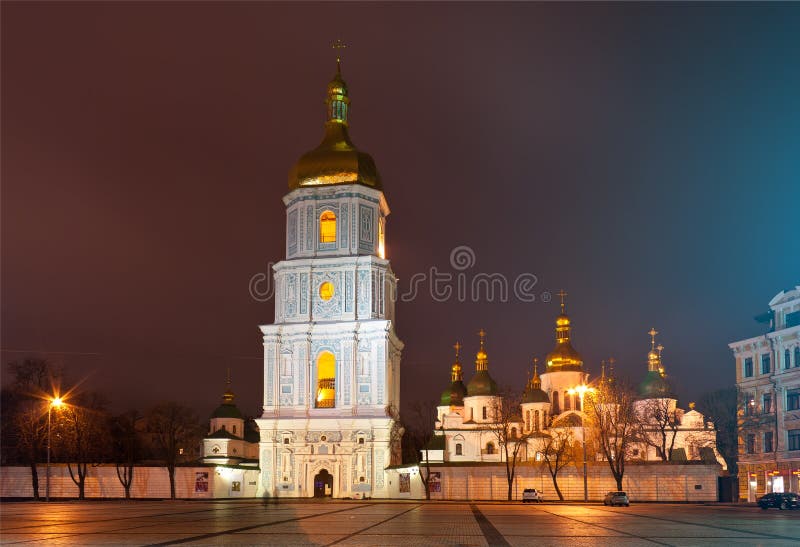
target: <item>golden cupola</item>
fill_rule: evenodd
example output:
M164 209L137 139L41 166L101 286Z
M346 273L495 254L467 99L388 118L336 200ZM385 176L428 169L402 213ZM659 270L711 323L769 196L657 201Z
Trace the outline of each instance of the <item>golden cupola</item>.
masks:
M303 155L292 168L289 174L288 184L290 191L302 187L313 187L346 184L359 184L380 190L382 189L379 175L374 161L370 155L358 150L350 139L348 132L348 119L350 104L347 86L341 75L341 60L337 57L337 72L328 85L326 102L327 108L327 117L324 136L319 146Z
M656 346L655 338L658 333L653 327L648 333L651 337L651 348L647 355L648 370L643 380L639 386L639 393L642 398L658 398L671 397L674 391L670 382L667 377L663 364L662 357L663 345Z
M463 400L467 393L467 389L463 382L462 367L460 363L459 355L461 347L461 343L457 343L453 346L456 352L455 356L455 360L451 367L451 385L442 393L440 401L441 405L446 406L463 406Z
M583 359L579 353L572 347L570 339L571 324L568 315L566 314L565 299L567 293L562 290L559 294L561 298L561 312L556 321L556 347L546 357L546 372L565 371L578 371L582 370Z
M528 383L523 394L522 403L550 403L548 395L541 388L541 380L538 374L538 359L534 359L534 372L533 376Z
M468 396L497 395L498 389L496 382L490 376L488 370L488 355L485 349L485 340L486 332L482 328L478 333L480 338L480 346L476 356L476 372L468 384L467 389Z

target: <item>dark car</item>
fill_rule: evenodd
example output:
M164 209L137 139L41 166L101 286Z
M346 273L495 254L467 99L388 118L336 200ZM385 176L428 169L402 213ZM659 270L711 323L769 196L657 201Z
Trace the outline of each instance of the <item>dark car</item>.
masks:
M759 498L757 502L760 507L765 510L771 507L775 507L782 510L787 509L795 509L800 507L800 502L798 499L798 495L794 493L769 493Z
M626 492L620 491L609 491L605 496L603 502L604 505L609 505L613 506L617 505L624 506L629 506L629 499Z

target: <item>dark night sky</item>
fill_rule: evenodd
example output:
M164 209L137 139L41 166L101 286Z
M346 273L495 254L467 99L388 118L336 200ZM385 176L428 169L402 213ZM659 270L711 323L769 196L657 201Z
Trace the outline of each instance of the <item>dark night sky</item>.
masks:
M800 282L798 223L800 148L800 4L730 5L578 4L298 5L243 3L2 3L2 364L41 350L88 386L107 392L117 411L175 398L209 413L224 390L225 369L230 365L240 407L257 414L262 390L259 324L272 322L274 303L251 300L247 280L284 254L286 174L294 161L321 139L325 87L335 68L330 42L340 37L349 43L342 66L352 97L351 136L379 164L389 205L388 254L404 288L414 273L434 267L450 272L449 251L458 244L473 247L478 263L466 273L536 274L536 293L567 288L576 344L593 374L607 355L618 358L618 371L638 380L644 371L650 326L661 331L666 367L682 387L683 403L712 388L733 385L734 373L728 342L763 332L753 318L777 292ZM532 356L542 357L553 347L556 303L434 302L426 295L398 305L397 331L404 343L402 401L436 397L447 384L454 340L464 342L469 377L479 328L487 328L490 371L499 383L522 385Z

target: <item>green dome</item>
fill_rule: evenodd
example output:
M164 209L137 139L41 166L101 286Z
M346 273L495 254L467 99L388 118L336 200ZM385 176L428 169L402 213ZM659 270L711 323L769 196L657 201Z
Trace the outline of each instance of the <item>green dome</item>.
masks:
M493 395L497 395L498 389L496 382L494 381L486 370L480 370L474 375L468 384L467 389L468 396Z
M467 393L467 389L461 380L453 382L446 390L444 390L441 396L441 405L454 406L459 406L463 405L463 400Z
M639 393L642 398L669 398L673 396L673 390L670 382L657 371L649 371L639 386Z
M523 395L522 403L550 403L549 397L542 389L538 388L531 388L526 390Z
M212 413L211 418L228 418L243 419L243 415L235 404L229 403L224 402Z

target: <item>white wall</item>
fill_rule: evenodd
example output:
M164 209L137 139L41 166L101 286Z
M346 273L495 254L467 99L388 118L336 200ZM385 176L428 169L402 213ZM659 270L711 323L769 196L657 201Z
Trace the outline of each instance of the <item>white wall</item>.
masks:
M231 491L231 481L240 481L241 497L255 497L258 477L258 469L241 469L222 467L177 467L175 473L176 497L198 499L239 497L239 493ZM169 476L166 467L137 467L134 471L134 477L130 495L134 498L170 498ZM89 466L85 486L85 494L87 498L124 498L124 489L118 479L114 464L113 465ZM33 497L30 467L5 466L0 468L0 497ZM72 480L65 464L50 464L50 498L77 498L79 489ZM208 473L208 492L195 492L195 485L198 472ZM39 477L39 495L45 497L46 479L46 467L43 465L38 467Z

